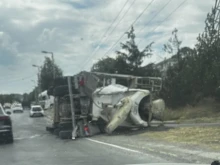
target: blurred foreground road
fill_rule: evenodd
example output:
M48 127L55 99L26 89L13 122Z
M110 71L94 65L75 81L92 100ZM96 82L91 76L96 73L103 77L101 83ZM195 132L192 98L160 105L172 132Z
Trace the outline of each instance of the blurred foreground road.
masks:
M14 114L12 115L14 135L15 140L13 144L0 144L0 157L1 155L0 163L6 165L67 165L71 164L74 165L78 164L93 165L107 165L118 164L116 165L128 164L163 163L168 162L161 158L153 156L152 155L127 148L114 145L107 143L103 143L92 138L91 139L83 138L85 139L69 140L61 140L55 136L45 131L46 122L46 118L29 118L28 111L26 111L22 114ZM110 136L105 138L111 138Z

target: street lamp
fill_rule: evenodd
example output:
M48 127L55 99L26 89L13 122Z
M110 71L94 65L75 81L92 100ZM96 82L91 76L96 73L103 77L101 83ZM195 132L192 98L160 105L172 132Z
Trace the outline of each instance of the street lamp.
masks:
M47 54L51 54L52 58L53 66L53 77L55 80L55 65L53 52L43 51L41 51L42 53Z

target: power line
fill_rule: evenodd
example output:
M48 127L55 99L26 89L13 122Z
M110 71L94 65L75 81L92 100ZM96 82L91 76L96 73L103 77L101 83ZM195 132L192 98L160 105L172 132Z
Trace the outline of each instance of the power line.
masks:
M10 80L5 81L7 82L2 82L2 85L4 83L8 83L6 84L13 82L25 80L35 76L37 75L30 75L32 76L28 76L23 78L21 78Z
M6 80L8 80L8 78L13 78L12 77L16 79L14 80L18 79L20 79L22 77L21 73L20 75L16 75L16 76L11 75L10 77L8 75L4 77L2 77L0 78L0 82ZM36 74L33 75L36 76ZM13 80L15 79L11 79ZM9 81L10 81L10 80L9 79Z
M105 37L112 26L118 18L121 13L129 1L130 0L127 0L121 9L112 22L109 26L107 30L106 30L102 36L99 44L94 50L92 54L93 54L96 49L100 46L104 37Z
M102 42L102 40L106 35L110 29L111 27L115 22L118 18L119 16L122 12L125 7L129 1L130 0L127 0L121 9L112 22L106 31L103 35L101 40Z
M103 42L107 40L110 35L114 32L116 28L126 15L131 8L135 1L136 0L133 0L133 1L124 13L120 20L119 20L112 30L109 34L107 38L106 37L104 41L102 39L99 45L97 46L93 52L83 64L82 67L83 69L85 65L89 60L91 56L92 57L98 50L100 46ZM123 7L112 23L111 25L115 22L118 17L128 2L128 0L127 0ZM104 36L107 34L107 33L109 31L107 31ZM109 26L108 30L111 28Z
M152 0L145 8L141 13L132 23L126 31L127 32L130 28L130 26L134 25L137 21L143 14L154 1L155 0ZM120 37L110 48L111 49L107 49L109 50L103 55L106 56L112 49L113 48L114 48L117 44L123 37L125 34L124 32Z
M158 25L158 26L155 27L152 31L147 33L147 35L150 33L154 32L161 24L165 21L173 14L188 0L185 0L176 8L166 17L164 17L166 18L162 20ZM138 42L138 46L140 43L143 39L142 39Z
M145 27L146 29L146 26L154 20L157 16L158 15L162 12L165 8L172 0L171 0L167 1L167 3L154 15L151 19L151 20L146 23L143 28L142 28L138 31L136 35L138 35Z
M116 25L112 30L108 36L109 36L114 32L117 27L121 22L126 15L133 5L135 1L136 0L133 0L133 1L130 5L129 7L121 18Z
M10 73L12 74L3 75L5 76L0 76L0 80L4 79L2 80L4 80L10 77L21 76L21 75L16 74L18 73Z

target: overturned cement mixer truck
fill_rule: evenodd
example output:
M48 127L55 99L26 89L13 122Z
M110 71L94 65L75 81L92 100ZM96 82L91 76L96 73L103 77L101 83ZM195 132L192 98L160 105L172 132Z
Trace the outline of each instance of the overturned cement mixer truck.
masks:
M121 126L130 127L145 127L150 126L151 121L154 119L163 121L163 115L165 108L165 102L161 99L156 99L157 93L162 89L162 79L155 77L139 77L130 75L112 74L96 72L86 72L84 71L74 76L68 77L64 77L56 79L54 85L48 90L49 94L55 96L53 124L52 130L62 138L71 138L89 136L94 135L98 128L99 132L105 132L110 134L117 128ZM50 130L52 129L46 128Z

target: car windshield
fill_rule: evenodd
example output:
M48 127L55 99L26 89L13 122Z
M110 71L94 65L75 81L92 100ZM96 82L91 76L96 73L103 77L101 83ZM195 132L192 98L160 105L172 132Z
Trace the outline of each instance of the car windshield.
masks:
M43 110L39 107L34 107L33 106L32 111L40 111Z

